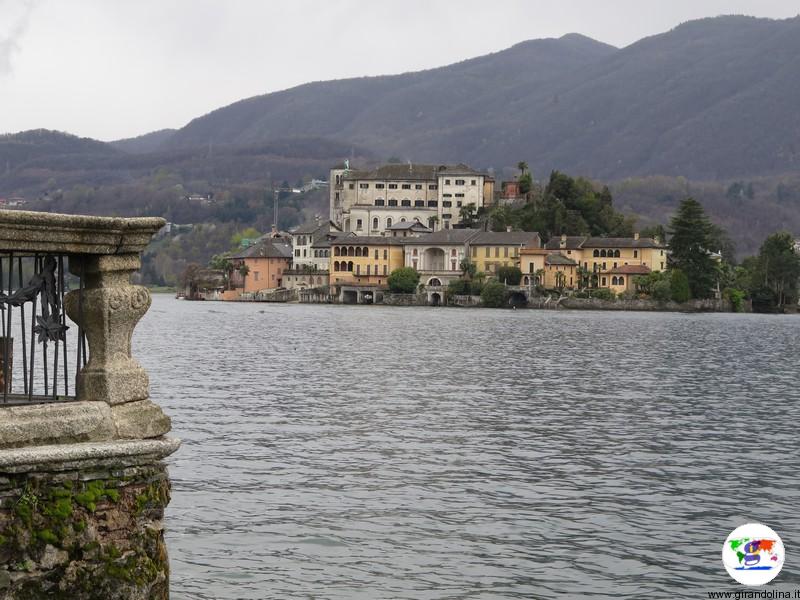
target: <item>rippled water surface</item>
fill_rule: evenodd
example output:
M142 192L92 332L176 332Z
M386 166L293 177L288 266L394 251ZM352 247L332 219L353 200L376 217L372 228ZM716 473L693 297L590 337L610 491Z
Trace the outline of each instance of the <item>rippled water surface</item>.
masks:
M355 598L708 598L707 591L739 589L721 567L721 544L734 527L753 520L768 524L781 535L787 550L787 563L772 588L800 590L800 455L798 451L800 318L750 315L701 315L202 303L189 303L159 295L135 334L135 353L151 374L153 398L172 416L174 432L185 444L169 461L174 491L166 522L172 564L172 599Z

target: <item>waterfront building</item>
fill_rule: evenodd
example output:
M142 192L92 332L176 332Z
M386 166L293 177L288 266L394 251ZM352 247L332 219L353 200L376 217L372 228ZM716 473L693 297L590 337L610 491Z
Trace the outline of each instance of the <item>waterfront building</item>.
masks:
M232 285L237 292L237 296L243 293L255 293L264 290L282 287L283 283L283 274L290 268L292 259L292 249L290 245L283 242L281 238L273 238L265 237L254 244L234 254L231 258L234 268L231 278Z
M487 196L490 200L493 196L494 179L465 165L430 165L409 163L386 165L367 171L338 168L330 170L330 219L341 226L343 230L366 236L382 235L396 223L417 221L433 230L448 229L459 222L459 209L473 203L477 209L485 206Z
M420 274L420 282L428 286L441 286L461 276L461 263L468 254L468 244L471 239L479 235L479 231L472 229L448 229L438 231L430 234L404 240L404 265L416 269Z
M565 236L555 237L548 241L544 248L550 252L559 254L572 260L587 273L592 287L608 288L617 293L634 289L634 280L636 276L666 269L668 250L666 245L656 238L641 238L637 232L632 238L615 238L580 236ZM539 268L531 254L521 265L524 274L529 275L535 272ZM575 278L575 288L580 284L579 279Z
M364 285L385 286L389 275L394 270L403 266L403 244L411 238L401 238L386 236L345 236L332 241L331 264L329 279L330 285Z
M292 267L296 269L309 268L328 271L330 246L316 244L321 241L327 241L341 233L341 228L331 221L321 222L317 221L312 223L299 226L291 231L292 248L293 252L292 259Z
M541 248L541 238L537 232L517 232L509 231L501 232L481 231L469 239L470 255L472 262L476 264L477 270L490 274L496 273L498 268L505 267L520 266L520 250L527 247L532 248Z
M574 289L578 284L577 262L569 257L557 253L549 254L544 257L544 287L548 289Z

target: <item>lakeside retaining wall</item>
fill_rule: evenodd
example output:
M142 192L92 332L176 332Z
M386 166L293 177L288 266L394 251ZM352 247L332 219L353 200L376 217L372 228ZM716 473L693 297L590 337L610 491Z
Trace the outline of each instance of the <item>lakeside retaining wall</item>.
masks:
M605 300L594 298L583 298L565 297L558 302L558 308L580 310L612 310L635 311L659 311L682 312L733 312L733 307L729 301L720 299L694 299L684 303L677 303L672 301L662 302L650 299L627 299Z

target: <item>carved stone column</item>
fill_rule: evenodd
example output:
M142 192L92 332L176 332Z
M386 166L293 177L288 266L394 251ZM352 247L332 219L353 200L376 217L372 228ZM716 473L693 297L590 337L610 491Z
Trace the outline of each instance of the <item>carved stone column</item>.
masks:
M70 257L69 266L72 273L84 277L85 287L82 293L78 290L70 291L65 298L65 308L70 318L85 330L89 347L89 360L85 367L78 373L77 396L79 400L100 401L115 405L147 399L149 395L149 381L147 373L131 355L131 339L135 326L151 305L150 293L144 286L130 285L130 275L140 267L139 254L122 254L124 255L76 256Z

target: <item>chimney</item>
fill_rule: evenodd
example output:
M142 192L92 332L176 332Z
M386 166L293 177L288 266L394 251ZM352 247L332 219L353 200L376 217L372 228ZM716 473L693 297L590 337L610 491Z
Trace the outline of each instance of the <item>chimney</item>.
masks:
M566 248L567 241L567 237L566 234L562 234L561 236L560 243L560 248Z
M640 235L639 232L635 232L634 235L634 240L638 240L637 241L640 239Z
M271 237L273 237L273 238L277 236L278 232L277 226L274 224L272 224L271 227Z

